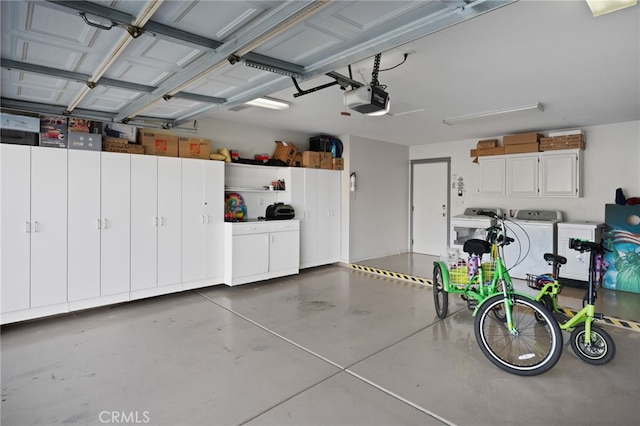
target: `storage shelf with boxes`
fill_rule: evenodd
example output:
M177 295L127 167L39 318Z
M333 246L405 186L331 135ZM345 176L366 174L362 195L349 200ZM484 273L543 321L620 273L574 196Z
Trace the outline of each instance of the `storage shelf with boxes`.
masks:
M503 146L499 146L498 139L481 140L477 142L476 148L470 150L470 157L474 158L473 162L477 162L477 157L495 155L502 155L528 153L532 153L553 150L585 148L585 139L583 130L570 130L568 131L549 132L546 138L541 133L533 132L507 135L503 137Z

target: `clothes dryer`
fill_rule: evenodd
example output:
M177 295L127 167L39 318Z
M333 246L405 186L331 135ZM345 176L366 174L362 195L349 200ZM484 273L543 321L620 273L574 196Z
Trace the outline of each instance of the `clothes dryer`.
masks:
M544 253L557 253L557 223L562 222L562 212L554 210L526 210L522 209L516 211L511 221L507 221L507 234L516 240L504 248L504 260L512 278L526 279L527 274L539 275L545 273L551 272L551 268L544 259Z

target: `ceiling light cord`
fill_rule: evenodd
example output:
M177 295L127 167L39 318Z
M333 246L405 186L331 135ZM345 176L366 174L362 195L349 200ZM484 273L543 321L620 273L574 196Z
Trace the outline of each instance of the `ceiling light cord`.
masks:
M406 62L407 58L409 55L409 53L404 53L404 59L398 64L392 67L384 69L379 70L379 72L387 71L392 70L400 66Z

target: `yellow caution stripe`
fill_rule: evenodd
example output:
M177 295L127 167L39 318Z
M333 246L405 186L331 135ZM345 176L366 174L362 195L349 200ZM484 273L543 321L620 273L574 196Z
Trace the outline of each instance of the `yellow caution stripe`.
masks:
M640 332L640 323L633 321L620 319L615 317L604 316L601 321L608 325L620 328L627 329ZM566 307L557 307L561 312L570 317L577 315L578 311L570 309Z
M370 273L401 280L407 281L418 284L427 285L432 285L432 280L425 278L401 273L389 271L372 267L356 264L349 264L349 268L361 271Z

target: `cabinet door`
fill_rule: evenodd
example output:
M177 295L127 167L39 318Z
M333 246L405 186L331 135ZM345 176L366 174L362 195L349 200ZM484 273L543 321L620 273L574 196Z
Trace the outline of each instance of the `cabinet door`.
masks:
M205 161L193 159L182 159L182 249L181 257L182 281L187 282L205 279L205 245L205 226L206 222L204 200L205 186L204 165Z
M320 218L323 213L319 211L318 204L318 170L312 169L304 169L304 216L301 220L300 225L300 236L301 240L300 249L300 254L301 264L304 265L315 262L319 257L319 248L318 239L320 238L318 225Z
M77 150L68 150L68 297L69 302L92 298L100 296L100 238L102 223L100 216L100 201L101 157L100 152Z
M158 265L157 252L158 244L157 237L159 224L158 211L158 157L152 156L132 155L131 160L131 290L137 290L151 288L157 286L157 273Z
M579 188L579 155L575 153L545 153L541 157L541 174L542 178L541 189L541 195L546 196L577 197L580 195Z
M28 309L30 305L30 238L32 230L30 214L30 200L31 148L27 146L0 144L0 248L0 283L2 312L9 312L19 310Z
M286 231L284 232L276 232L270 233L269 268L269 272L276 272L280 270L298 269L300 261L299 258L299 231Z
M204 181L205 233L204 237L205 241L205 278L215 278L221 282L224 270L224 169L224 163L217 161L209 161L195 160L200 162L204 167Z
M131 166L130 161L132 156L128 154L101 152L101 215L103 228L101 234L101 296L124 293L130 291L130 234Z
M269 233L260 233L256 234L234 235L232 246L232 275L233 279L254 275L266 273L269 271Z
M181 279L181 162L179 158L165 157L158 157L158 246L157 250L158 256L158 261L157 285L164 285L180 283Z
M32 222L31 245L31 307L38 307L67 302L67 150L54 148L32 147L31 156L31 212Z
M493 196L500 196L505 195L506 189L505 171L506 163L505 157L499 157L495 158L491 157L482 158L482 157L478 159L479 167L479 191L482 195Z
M340 207L341 203L340 188L340 173L334 171L318 170L317 195L317 212L318 259L325 259L325 262L331 262L339 260L340 252L340 232L341 226Z
M538 196L538 168L539 158L537 154L532 156L515 156L507 158L507 195L512 196Z

